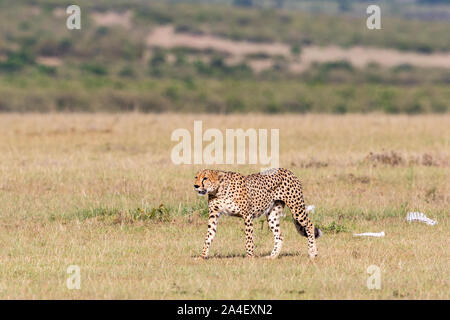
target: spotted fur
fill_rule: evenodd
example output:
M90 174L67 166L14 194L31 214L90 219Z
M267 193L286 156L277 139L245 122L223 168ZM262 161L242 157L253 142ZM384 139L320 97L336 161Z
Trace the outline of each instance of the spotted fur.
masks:
M274 258L278 257L282 247L283 239L280 228L280 216L286 204L292 213L294 223L299 233L308 238L308 255L313 259L318 253L314 239L321 235L321 231L313 226L306 212L301 183L293 173L286 169L280 168L270 170L260 173L244 176L239 173L205 169L198 172L195 177L194 189L201 195L208 195L208 206L209 212L208 229L201 257L208 258L210 246L216 233L219 216L224 214L243 218L245 226L246 246L246 256L251 258L254 254L253 229L253 219L266 214L269 227L274 235L274 247L269 257Z

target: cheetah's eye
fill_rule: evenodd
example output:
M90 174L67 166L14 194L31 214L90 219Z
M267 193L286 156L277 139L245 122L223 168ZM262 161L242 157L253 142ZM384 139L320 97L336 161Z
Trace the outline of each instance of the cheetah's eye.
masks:
M207 177L204 177L202 181L204 181L208 179Z

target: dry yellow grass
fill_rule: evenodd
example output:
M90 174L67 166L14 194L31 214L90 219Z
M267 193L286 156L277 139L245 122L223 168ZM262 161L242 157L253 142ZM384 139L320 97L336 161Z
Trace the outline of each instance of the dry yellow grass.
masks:
M234 115L229 116L193 115L37 115L11 115L0 115L0 298L14 299L21 298L173 298L178 299L203 298L326 299L330 298L385 299L449 299L449 208L450 116L321 115L293 116ZM288 215L281 225L285 235L285 244L280 258L271 262L259 257L271 251L272 237L266 226L256 222L256 259L244 259L243 221L226 217L220 221L210 261L197 261L192 258L200 252L206 227L204 217L200 215L206 199L198 199L192 189L192 176L200 166L172 165L169 154L175 142L170 141L171 132L178 127L192 130L194 120L203 120L203 128L280 128L280 165L294 171L303 181L307 203L318 207L312 219L328 232L318 241L319 257L314 263L307 260L306 239L297 235ZM161 204L169 209L168 222L134 219L131 212L150 211ZM378 265L382 271L382 290L367 290L368 265ZM68 290L66 286L68 265L79 265L81 270L81 290ZM405 222L407 211L422 211L439 223L434 226ZM377 239L352 238L352 232L386 231L386 237ZM219 166L245 173L254 172L260 168L247 166ZM394 161L396 154L402 161L399 165L380 162Z

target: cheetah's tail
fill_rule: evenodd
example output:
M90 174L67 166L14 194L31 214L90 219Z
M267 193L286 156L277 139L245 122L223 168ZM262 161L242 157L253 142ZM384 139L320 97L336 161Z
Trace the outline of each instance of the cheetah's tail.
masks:
M299 224L295 219L293 219L294 223L295 226L300 235L307 237L306 232L304 227ZM314 234L315 238L318 238L322 236L322 232L319 228L315 227L314 228Z

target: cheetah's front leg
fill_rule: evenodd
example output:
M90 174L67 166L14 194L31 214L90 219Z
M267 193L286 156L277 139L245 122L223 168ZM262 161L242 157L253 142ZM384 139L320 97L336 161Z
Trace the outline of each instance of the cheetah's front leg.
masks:
M246 244L246 257L253 257L254 253L253 231L254 230L253 225L253 217L250 215L248 215L244 217L245 228Z
M211 212L209 216L208 223L208 228L202 253L200 257L205 259L208 257L209 253L210 246L213 240L216 233L219 215L219 213L217 212Z

